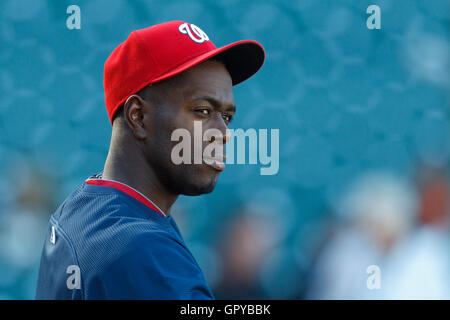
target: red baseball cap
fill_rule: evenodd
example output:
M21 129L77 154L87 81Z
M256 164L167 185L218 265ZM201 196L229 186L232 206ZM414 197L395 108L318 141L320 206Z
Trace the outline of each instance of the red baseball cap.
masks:
M257 72L263 64L265 57L264 49L258 42L250 40L244 40L232 43L217 49L207 35L196 25L181 21L172 21L133 31L123 43L116 47L106 61L104 68L104 83L106 108L111 122L117 109L124 103L129 96L138 92L146 86L169 78L213 57L219 58L225 65L232 78L232 84L235 85L247 79Z

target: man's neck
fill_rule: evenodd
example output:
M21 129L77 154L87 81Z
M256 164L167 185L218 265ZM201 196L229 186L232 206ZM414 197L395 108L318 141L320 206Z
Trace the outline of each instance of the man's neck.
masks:
M166 216L170 216L170 211L173 204L176 200L178 196L170 193L161 185L154 171L144 159L135 156L130 157L128 152L118 152L118 148L114 148L112 143L104 167L102 178L106 180L111 180L123 183L135 189L144 195L159 207L163 211Z

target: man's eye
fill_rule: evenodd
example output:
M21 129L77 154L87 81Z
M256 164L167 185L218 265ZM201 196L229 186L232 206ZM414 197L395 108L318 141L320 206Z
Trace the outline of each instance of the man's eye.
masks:
M232 116L227 114L225 114L222 116L225 121L227 122L231 122L232 118Z
M197 109L196 111L203 114L204 115L208 115L210 114L210 110L205 108L201 108L203 109Z

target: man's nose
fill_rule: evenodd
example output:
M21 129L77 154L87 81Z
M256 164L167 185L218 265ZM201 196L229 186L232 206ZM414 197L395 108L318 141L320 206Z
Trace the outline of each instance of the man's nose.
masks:
M231 137L231 135L230 131L227 126L227 125L221 115L220 115L217 120L217 124L213 127L216 128L222 133L223 144L225 144L230 141ZM216 137L212 136L210 140L210 143L215 141Z

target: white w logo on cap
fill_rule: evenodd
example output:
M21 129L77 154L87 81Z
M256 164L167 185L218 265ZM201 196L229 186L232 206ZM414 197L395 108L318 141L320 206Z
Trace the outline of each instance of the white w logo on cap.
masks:
M193 24L184 23L179 26L179 30L182 34L186 34L188 35L190 39L199 44L209 40L209 38L204 31L200 29L200 28Z

